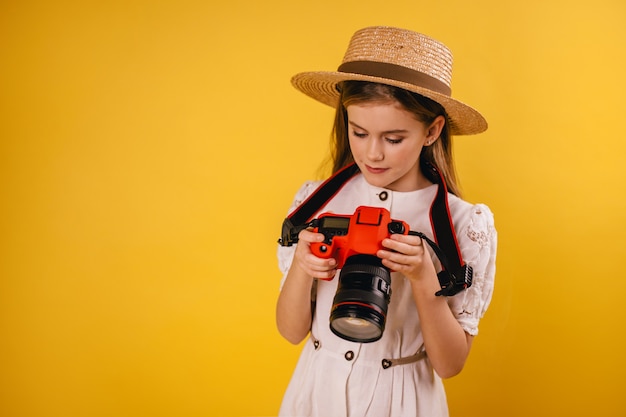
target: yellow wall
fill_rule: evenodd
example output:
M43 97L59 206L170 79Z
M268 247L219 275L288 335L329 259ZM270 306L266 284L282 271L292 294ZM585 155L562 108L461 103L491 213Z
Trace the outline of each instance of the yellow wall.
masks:
M3 1L0 10L0 416L274 416L300 349L282 340L274 328L274 304L279 284L274 247L284 213L298 185L315 175L324 155L333 112L294 91L288 78L298 71L335 68L354 29L373 24L395 25L423 31L447 43L455 53L454 94L483 111L491 124L487 134L457 140L456 153L466 199L488 203L496 214L500 240L496 294L464 372L447 382L452 416L625 416L622 388L626 369L623 315L626 196L626 141L623 133L626 62L626 4L621 0L543 1L456 0L443 2L389 1L166 1L135 0L95 2Z

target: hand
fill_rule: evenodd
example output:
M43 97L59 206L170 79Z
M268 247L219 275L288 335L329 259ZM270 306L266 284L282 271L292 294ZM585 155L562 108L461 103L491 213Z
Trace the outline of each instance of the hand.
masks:
M419 236L396 234L392 234L390 237L383 240L381 245L390 250L379 250L376 255L382 259L383 265L390 269L401 273L412 281L416 281L428 276L436 276L435 268L429 252L425 247L424 243Z
M322 242L324 239L324 235L320 233L315 233L309 230L303 230L298 234L299 238L294 257L294 265L296 265L308 275L314 278L329 280L335 276L337 264L336 260L332 258L322 258L318 257L311 252L310 245L315 242Z

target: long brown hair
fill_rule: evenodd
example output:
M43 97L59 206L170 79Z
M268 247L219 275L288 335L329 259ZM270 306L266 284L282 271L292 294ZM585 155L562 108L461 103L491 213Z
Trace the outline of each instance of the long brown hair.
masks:
M446 121L439 138L432 145L423 147L420 157L421 164L430 163L434 165L443 176L449 191L460 197L460 191L457 181L452 155L452 143L448 128L449 121L444 109L440 104L428 98L397 87L377 83L358 81L344 81L339 86L341 94L339 103L336 109L331 146L332 169L334 173L354 161L349 145L348 134L347 107L352 104L377 101L382 102L396 101L405 109L414 114L417 120L429 125L440 115L444 116Z

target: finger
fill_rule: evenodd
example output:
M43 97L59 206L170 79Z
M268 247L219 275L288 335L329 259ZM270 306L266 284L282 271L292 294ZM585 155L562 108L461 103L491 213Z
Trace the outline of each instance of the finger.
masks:
M333 259L321 259L311 254L298 257L295 260L301 269L308 275L315 278L328 279L332 278L336 273L336 269L334 265L337 262Z
M384 239L382 243L384 247L392 251L399 252L405 254L419 254L423 252L422 242L420 238L415 236L410 236L406 238L401 240L395 239Z
M327 271L336 269L336 262L333 258L328 259L324 259L316 257L313 254L311 258L307 259L310 269L317 271Z
M334 278L337 273L337 271L333 269L333 270L318 272L312 275L314 278L330 280L330 279Z
M306 229L305 229L300 232L298 236L299 240L310 243L318 242L322 242L325 238L324 234L314 232Z
M385 252L383 258L392 263L398 265L408 265L416 262L414 255L409 255L397 252Z
M334 267L327 265L309 265L309 271L311 275L316 278L327 279L334 277L337 271Z
M422 240L420 236L414 235L392 234L389 237L389 239L414 245L422 245Z

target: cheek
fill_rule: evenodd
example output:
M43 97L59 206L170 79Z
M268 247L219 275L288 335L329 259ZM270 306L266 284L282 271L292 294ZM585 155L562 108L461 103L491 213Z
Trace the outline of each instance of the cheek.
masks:
M405 159L411 159L420 155L422 147L415 143L408 143L406 144L396 145L388 147L388 154L404 158Z
M411 147L409 148L398 148L389 153L387 153L386 157L390 162L393 161L395 165L399 167L403 167L407 168L411 167L419 160L421 152L421 148Z
M353 154L358 153L362 147L361 142L362 144L362 141L354 140L351 136L348 140L348 143L349 147Z

